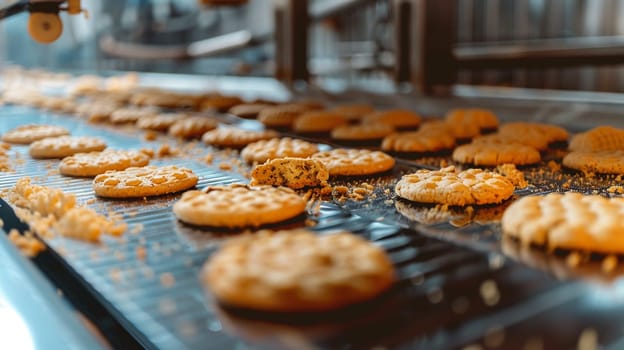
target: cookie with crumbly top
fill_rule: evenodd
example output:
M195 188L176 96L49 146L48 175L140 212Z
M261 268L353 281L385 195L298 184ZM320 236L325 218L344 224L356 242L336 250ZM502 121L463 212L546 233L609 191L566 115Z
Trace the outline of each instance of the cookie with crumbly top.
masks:
M29 147L29 153L32 158L42 159L49 158L63 158L78 153L101 151L107 147L105 141L97 137L83 136L60 136L58 137L47 138L31 143Z
M272 104L262 103L245 103L241 104L238 104L232 107L228 111L228 113L235 115L241 118L250 119L255 119L261 111L265 109L273 106Z
M206 132L202 137L202 141L207 144L219 147L230 148L242 148L248 145L248 144L262 140L266 140L275 138L279 136L277 132L270 130L257 131L241 129L232 127L224 127Z
M119 171L108 171L95 177L93 181L93 188L97 196L113 198L131 198L155 196L183 191L193 187L197 184L198 178L190 169L169 165L171 166L154 166L132 167Z
M394 158L380 151L372 151L364 149L334 149L334 150L316 153L311 158L322 162L327 168L331 176L355 176L370 175L384 172L390 170L394 167L395 162Z
M297 117L293 125L293 130L302 133L319 133L328 132L337 127L348 123L348 119L338 113L330 111L318 110L320 111L309 111L304 113Z
M349 125L345 125L334 128L331 132L331 136L334 140L343 141L371 141L380 140L391 134L395 131L394 127L388 124L382 123L362 123L364 124Z
M264 109L260 112L257 119L267 127L276 128L291 128L296 119L305 112L309 110L308 108L302 105L294 104L284 104Z
M597 151L593 152L589 151L572 151L563 158L563 165L567 167L588 173L619 174L624 174L624 150L607 150L605 151Z
M273 233L265 231L228 242L207 262L202 271L202 279L220 302L234 307L271 312L321 312L337 309L372 299L389 289L395 283L396 275L391 260L381 248L351 233L346 232L324 235L317 235L310 231L299 229ZM253 288L245 287L252 283Z
M278 223L298 216L304 213L306 205L306 201L291 189L284 187L260 186L250 186L238 184L223 186L210 186L200 191L196 190L184 193L181 199L173 205L173 211L177 218L182 221L193 225L231 228L250 227L257 227L262 225Z
M421 116L414 112L402 109L395 109L376 112L364 116L362 122L363 124L378 123L387 124L392 126L397 129L415 129L420 125L422 120Z
M285 158L273 159L255 167L251 173L251 185L260 185L283 186L295 189L300 189L306 187L328 187L329 172L322 162L312 159L287 157Z
M15 144L30 144L36 141L51 137L57 137L71 134L68 130L62 127L52 125L34 124L25 125L19 126L5 133L2 137L2 141Z
M507 143L503 144L489 143L473 143L456 147L452 155L453 160L462 163L466 163L479 166L493 166L505 164L525 165L538 163L541 159L540 153L534 148L516 143Z
M138 119L136 125L140 128L145 130L149 130L165 132L173 125L177 122L182 120L188 117L188 115L184 113L165 113L161 114L144 116Z
M335 107L331 110L336 113L340 114L351 120L357 120L361 119L365 116L375 111L375 109L372 105L364 103L355 103L351 104L342 104Z
M445 204L455 206L497 204L511 197L515 189L513 184L505 177L496 173L479 169L469 169L461 172L451 166L437 171L427 170L420 170L412 174L404 175L395 187L395 192L399 197L416 202Z
M569 148L572 151L605 151L624 150L624 130L608 126L601 126L573 136L570 141Z
M218 125L218 121L206 116L194 116L181 119L172 124L168 129L168 133L173 136L186 139L199 138L203 136L207 132L216 129Z
M543 150L547 149L549 145L554 143L565 142L568 140L569 134L564 128L550 124L530 122L513 122L509 123L506 123L500 126L498 133L503 140L506 139L534 147L539 150Z
M68 157L63 158L59 165L59 171L61 175L80 177L93 177L108 171L116 171L123 170L130 167L140 167L148 165L150 161L150 157L144 153L136 151L124 150L107 150L100 152L78 153Z
M624 230L624 222L621 218L624 214L624 198L608 198L596 195L585 195L578 193L569 192L564 194L560 193L553 193L543 196L532 196L524 197L513 203L505 212L502 219L502 229L505 236L512 237L527 245L532 244L545 246L550 249L557 248L602 253L608 254L613 253L620 254L624 253L624 240L621 235Z
M495 114L490 110L478 108L462 108L449 111L445 119L446 123L452 127L457 138L464 139L472 138L487 130L493 130L497 128L499 124L499 121Z
M277 158L292 157L299 157L303 158L308 157L317 152L318 152L318 145L313 143L302 140L285 137L266 140L262 140L251 143L244 148L241 152L241 157L251 163L263 163L268 160Z
M400 132L391 134L385 137L382 142L382 150L393 152L410 152L419 153L438 152L452 149L456 143L456 137L445 127L442 126L438 127L433 127L411 132Z

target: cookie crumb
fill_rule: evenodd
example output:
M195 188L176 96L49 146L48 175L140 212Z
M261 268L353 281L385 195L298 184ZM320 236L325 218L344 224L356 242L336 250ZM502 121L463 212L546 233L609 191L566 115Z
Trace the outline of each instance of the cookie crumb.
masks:
M21 253L25 256L31 258L37 256L38 254L46 249L46 247L33 233L29 231L22 235L15 229L11 229L8 236L9 241L18 248Z

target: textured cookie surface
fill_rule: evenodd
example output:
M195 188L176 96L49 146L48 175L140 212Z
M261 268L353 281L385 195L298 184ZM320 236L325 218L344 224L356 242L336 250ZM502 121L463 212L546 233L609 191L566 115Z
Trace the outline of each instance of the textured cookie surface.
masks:
M262 110L273 106L273 105L262 103L247 103L243 104L239 104L229 109L228 113L238 116L238 117L252 119L257 117Z
M257 141L271 139L275 138L279 136L277 132L269 130L261 131L254 131L227 127L229 128L224 127L209 131L202 136L202 140L204 143L219 147L243 148L249 144Z
M543 150L547 149L549 144L557 142L562 142L567 141L569 134L566 130L558 126L549 124L525 122L504 123L499 129L498 134L502 140L509 140L509 142L515 142L531 146L539 150Z
M112 123L119 124L132 123L136 123L140 118L148 116L153 116L158 113L156 109L147 107L128 107L126 108L121 108L116 110L111 114L109 118Z
M328 186L329 173L326 167L318 160L299 158L281 158L274 159L263 164L256 166L251 173L251 185L260 185L283 186L295 189L307 187L324 187Z
M319 236L305 230L292 230L273 233L265 231L226 243L208 262L202 271L202 278L219 301L228 305L255 310L279 312L316 312L336 309L372 299L391 287L395 280L394 268L389 258L382 249L351 233L344 232Z
M305 106L296 104L285 104L264 109L260 112L257 119L265 125L271 127L290 128L298 117L308 109Z
M398 129L416 128L420 125L422 118L417 114L411 111L407 110L395 109L397 110L391 110L375 112L365 116L362 122L366 124L371 123L381 123L390 125Z
M594 152L582 151L574 151L566 155L563 159L563 165L567 167L589 173L591 172L609 174L624 174L624 150L614 150L610 151L598 151Z
M67 129L61 127L50 125L40 125L30 124L28 125L23 125L9 131L2 135L2 141L9 143L22 144L29 144L35 141L50 137L56 137L71 134Z
M446 119L447 124L453 127L455 133L458 138L471 138L476 136L481 133L482 130L495 129L498 127L499 123L498 119L494 113L486 109L472 108L465 109L458 109L452 110L447 114Z
M193 225L234 228L250 226L254 227L281 222L295 217L305 212L306 202L292 190L284 187L258 186L249 186L238 184L224 186L211 186L200 191L196 190L185 192L180 200L174 204L173 209L174 213L179 220Z
M331 176L354 176L375 174L387 171L393 168L395 161L392 157L382 152L362 149L336 149L329 151L316 153L311 158L321 161L327 168Z
M123 198L147 197L179 192L193 187L198 183L198 178L190 169L173 166L145 166L143 167L132 167L119 171L109 171L96 176L93 182L93 187L96 195L103 197Z
M142 117L138 120L136 124L139 128L147 130L162 131L167 131L172 125L181 120L185 119L188 115L181 113L168 113L166 114L162 114L146 116Z
M607 198L595 195L585 195L570 192L565 194L557 193L552 193L545 196L533 196L525 197L513 203L505 212L502 219L502 228L505 235L519 239L523 244L530 244L543 245L551 249L558 248L604 253L624 253L624 240L622 236L624 229L624 222L621 218L624 214L624 198Z
M474 143L460 146L455 149L452 156L453 160L463 163L467 163L475 165L492 166L508 164L524 165L538 163L541 159L540 153L534 148L520 144L509 143L507 144L483 143Z
M214 129L218 126L218 123L214 120L208 117L194 116L195 117L190 117L179 120L170 126L168 131L170 135L182 138L199 138L207 132Z
M340 126L332 130L331 135L332 138L338 140L352 141L365 140L379 140L393 133L394 131L394 127L384 123L365 123L367 124L347 125Z
M450 149L454 147L456 143L456 139L450 130L444 127L428 128L413 132L402 132L389 135L382 140L382 149L386 151L397 152L414 152L419 153L432 152L436 152Z
M263 140L257 141L246 146L241 152L242 158L251 163L254 162L263 163L268 160L277 158L292 157L297 157L304 158L310 156L318 151L318 147L316 144L301 140L286 137L284 138L278 138L267 140Z
M61 137L46 138L32 143L29 147L29 154L34 158L62 158L73 155L77 153L101 151L106 148L106 143L101 139L96 137L80 136L59 136Z
M573 151L601 151L624 150L624 130L608 126L601 126L580 134L573 136L569 145L569 149Z
M457 206L474 205L497 204L511 197L514 191L514 185L502 175L493 172L476 169L470 169L460 172L453 167L447 167L438 171L420 170L415 173L403 176L395 187L396 194L402 198L417 202L446 204Z
M131 167L141 167L149 164L150 158L143 153L135 151L117 150L107 150L101 152L79 153L72 156L66 157L59 163L59 170L61 174L69 176L86 177L92 177L113 170L119 171Z
M326 132L330 131L336 127L347 124L349 120L339 113L328 111L309 111L298 116L294 123L293 128L294 131L305 133Z

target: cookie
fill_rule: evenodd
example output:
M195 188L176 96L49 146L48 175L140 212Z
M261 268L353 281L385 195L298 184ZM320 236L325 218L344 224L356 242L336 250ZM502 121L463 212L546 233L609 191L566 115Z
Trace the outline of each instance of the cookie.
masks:
M375 111L374 107L368 104L343 104L333 108L332 111L342 115L348 119L353 120L357 120L361 119L365 116Z
M179 192L193 187L198 183L198 178L190 169L173 166L145 166L143 167L132 167L119 171L108 171L95 177L93 181L93 188L97 196L115 198L126 198L147 197Z
M306 205L306 201L292 190L284 187L260 186L250 186L238 184L223 186L210 186L200 191L196 190L185 192L180 200L173 205L173 212L179 220L193 225L232 228L249 227L257 227L262 225L278 223L298 216L304 213Z
M293 130L302 133L319 133L328 132L337 127L348 123L348 119L342 116L341 114L329 111L308 111L297 117L293 125Z
M2 135L2 141L9 143L20 144L30 144L36 141L50 137L56 137L71 134L68 130L62 127L50 125L41 125L29 124L20 126L9 131Z
M244 148L241 152L241 157L251 163L255 162L259 163L263 163L268 160L277 158L292 157L298 157L303 158L308 157L317 152L318 152L318 147L316 144L301 140L286 137L284 138L278 138L267 140L262 140L251 143Z
M332 130L331 135L332 139L343 141L363 141L380 140L394 132L394 127L388 124L380 123L367 123L365 124L347 125L339 126Z
M321 161L310 159L286 157L286 158L273 159L255 167L251 173L251 186L260 185L283 186L295 189L300 189L306 187L328 187L329 172Z
M224 127L206 132L202 137L202 141L207 144L219 147L230 148L242 148L253 142L275 138L279 136L277 132L269 130L261 131L254 131L241 129L230 127Z
M382 142L382 150L394 152L410 152L419 153L438 152L451 149L456 145L456 137L444 126L433 128L426 128L422 130L411 132L404 132L394 133L384 138Z
M546 150L551 143L564 142L568 140L569 134L566 130L558 126L549 124L528 122L513 122L504 124L499 129L498 134L505 138L527 145L531 146L539 150Z
M487 130L493 130L497 128L499 124L499 120L494 113L486 109L472 108L467 109L455 109L450 111L445 118L446 123L452 127L457 138L464 139L472 138Z
M615 128L610 126L601 126L585 132L576 135L570 140L569 149L572 151L603 151L624 150L624 130Z
M272 104L258 103L245 103L243 104L239 104L232 107L228 110L228 113L235 115L241 118L250 119L255 119L262 110L273 106Z
M117 104L112 102L99 102L91 103L87 102L77 106L74 112L78 115L86 118L88 121L96 123L103 122L108 122L112 114L121 107Z
M420 170L412 174L404 175L395 187L395 192L399 197L416 202L444 204L455 206L497 204L511 197L514 191L514 185L505 177L496 173L479 169L470 169L460 172L451 166L437 171L427 170Z
M141 167L149 164L150 158L146 154L137 151L119 150L107 150L101 152L79 153L63 158L59 165L59 170L62 175L81 177L93 177L108 171L119 171L131 167Z
M540 153L534 148L520 144L512 143L501 144L491 143L473 143L457 147L453 152L452 156L453 160L462 163L466 163L479 166L493 166L505 164L525 165L538 163L541 159Z
M147 130L162 131L160 132L166 131L173 125L177 122L182 120L188 117L188 115L183 113L165 113L167 114L150 115L139 118L136 124L141 129Z
M295 104L286 104L263 109L258 116L258 120L266 126L276 128L291 128L296 119L302 114L308 110L308 108L304 106Z
M408 110L397 109L393 110L381 111L366 115L363 119L362 124L381 123L390 125L397 129L416 129L421 123L422 118L418 114Z
M582 151L574 151L566 155L563 159L563 165L567 167L588 173L620 174L624 174L624 150L608 150L606 151L598 151L594 152Z
M136 123L140 118L148 116L153 116L157 115L158 111L156 109L147 107L127 107L125 108L121 108L116 110L110 115L109 119L111 123L117 124Z
M624 253L624 242L621 238L624 231L624 222L621 218L624 213L624 198L607 198L595 195L585 195L569 192L564 194L558 193L551 193L545 196L532 196L524 197L513 203L505 212L502 219L502 229L504 235L517 239L524 244L532 244L545 246L550 249L558 248L603 253Z
M395 163L394 158L380 151L373 151L362 149L335 149L330 151L315 153L311 158L322 162L327 168L331 176L355 176L368 175L385 172L393 168Z
M130 99L130 103L141 106L151 106L174 109L177 108L188 108L197 109L205 96L170 92L151 88L143 89L134 93Z
M234 106L244 103L241 98L236 96L228 96L216 95L207 97L202 101L201 106L201 110L214 110L222 112L226 111Z
M301 229L277 232L264 231L228 242L210 258L202 270L202 280L221 303L234 307L272 312L319 312L337 309L372 299L389 289L396 280L394 268L390 259L381 248L351 233L343 232L319 236L307 230Z
M47 138L33 142L29 147L29 153L32 158L63 158L77 153L88 152L101 151L106 148L106 143L101 139L96 137L80 136L58 136L60 137Z
M189 139L194 138L199 138L207 132L214 129L218 127L218 122L208 117L200 116L193 116L195 117L190 117L179 120L172 124L169 128L168 133L173 136L181 138Z

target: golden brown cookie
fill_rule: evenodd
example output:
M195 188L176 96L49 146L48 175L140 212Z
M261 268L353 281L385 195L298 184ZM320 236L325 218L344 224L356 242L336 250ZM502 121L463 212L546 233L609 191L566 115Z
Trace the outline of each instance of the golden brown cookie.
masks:
M236 96L231 96L215 95L213 96L209 96L204 99L201 104L201 109L205 111L208 110L214 110L222 112L226 111L234 106L244 103L241 98Z
M451 166L438 171L420 170L415 173L403 176L395 187L396 194L404 199L424 203L436 203L456 206L497 204L511 197L514 191L514 185L505 177L496 173L479 169L470 169L460 172Z
M588 173L620 174L624 174L624 150L608 150L606 151L598 151L594 152L584 151L574 151L566 155L563 159L563 165L567 167Z
M320 110L322 111L309 111L304 113L297 117L293 125L293 129L295 132L306 133L319 133L328 132L337 127L348 123L348 119L340 114L333 112Z
M101 139L96 137L80 136L60 136L58 137L47 138L31 143L29 147L29 153L32 158L63 158L78 153L100 151L104 150L106 147L106 143Z
M230 148L242 148L253 142L275 138L279 136L277 132L269 130L261 131L253 131L229 127L224 127L206 132L202 137L202 141L207 144L219 147Z
M193 187L198 183L198 178L190 169L173 166L145 166L143 167L132 167L119 171L108 171L95 177L93 181L93 188L97 196L115 198L128 198L147 197L179 192Z
M218 125L218 121L206 116L194 116L192 117L188 117L177 121L169 127L168 133L171 135L176 137L189 139L194 138L199 138L207 132L215 129Z
M81 177L92 177L113 170L123 170L130 167L141 167L149 164L150 158L146 154L137 151L117 150L108 150L100 152L80 153L67 157L63 158L59 165L59 170L62 175Z
M50 125L40 125L30 124L20 126L9 131L2 135L2 141L9 143L20 144L30 144L36 141L50 137L56 137L71 134L68 130L62 127Z
M382 111L372 113L365 116L362 121L363 124L381 123L390 125L397 129L416 129L421 123L422 118L418 114L408 110L398 109Z
M90 122L96 123L103 122L108 122L112 114L121 107L117 103L111 102L105 102L99 101L92 103L83 103L77 106L74 112L78 115L86 118Z
M393 168L395 163L394 158L382 152L362 149L335 149L330 151L315 153L311 158L322 162L327 168L331 176L353 176L368 175L385 172Z
M343 141L361 141L380 140L394 132L394 128L390 125L382 123L366 123L368 124L345 125L335 128L331 133L331 137L336 140Z
M154 116L158 114L158 112L156 109L147 107L127 107L125 108L121 108L116 110L111 114L109 118L110 122L115 124L136 123L140 118L148 116Z
M603 151L624 150L624 130L615 128L610 126L600 126L586 132L578 134L572 137L568 148L573 151Z
M241 152L241 157L251 163L255 162L259 163L263 163L268 160L277 158L292 157L296 157L303 158L308 157L319 151L317 144L311 143L306 141L285 137L266 140L262 140L251 143L244 148Z
M286 158L273 159L255 167L251 173L251 186L260 185L283 186L298 189L306 187L324 187L328 186L329 172L321 161L310 159L286 157Z
M232 107L228 110L228 113L235 115L241 118L250 119L255 119L262 110L273 106L272 104L260 103L242 103L244 104L239 104Z
M382 140L382 150L394 152L413 152L417 153L436 152L452 149L456 145L456 140L452 133L445 127L428 128L412 132L402 132L390 134Z
M161 131L162 132L166 131L173 125L177 122L182 120L188 117L188 115L183 113L164 113L166 114L161 114L145 116L140 118L136 123L137 127L147 130Z
M182 198L174 204L173 211L177 218L182 221L193 225L234 228L247 227L254 227L281 222L298 216L304 213L306 205L306 201L292 190L284 187L260 186L250 186L238 184L223 186L211 186L199 191L189 191L183 194Z
M558 142L564 142L568 140L569 134L566 130L558 126L549 124L528 122L514 122L501 125L498 133L504 139L506 138L523 144L531 146L539 150L546 150L550 144Z
M291 128L296 119L302 114L308 110L308 108L304 106L295 104L287 104L283 105L279 105L264 109L258 114L258 120L268 127L279 128Z
M534 148L520 144L514 143L499 144L493 143L474 143L463 145L456 148L453 153L452 157L454 161L480 166L493 166L505 164L525 165L538 163L541 159L540 153Z
M552 249L558 248L603 253L624 253L624 240L622 234L624 230L624 222L621 218L624 214L624 198L607 198L595 195L585 195L569 192L564 194L558 193L552 193L545 196L530 196L522 198L512 204L505 212L502 219L502 227L504 235L517 239L524 244L542 245Z
M456 137L462 139L472 138L477 136L485 130L492 130L497 128L499 124L498 119L494 113L486 109L472 108L466 109L455 109L450 111L447 115L445 120L447 124L453 128Z
M340 308L372 299L389 289L395 281L395 271L390 259L382 249L356 235L346 232L319 236L309 231L300 229L273 233L265 231L226 243L218 252L213 255L202 271L202 279L219 301L227 305L249 309L276 312L321 312ZM245 287L252 283L254 288Z

